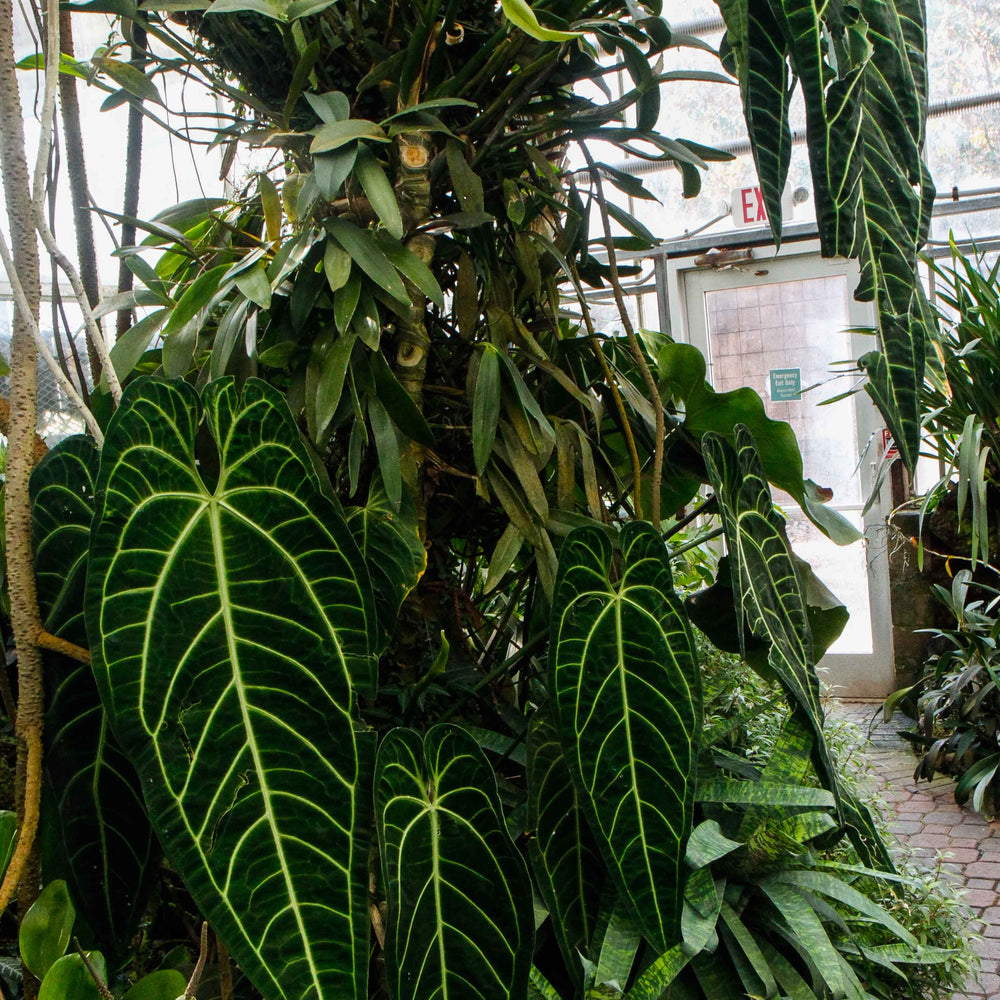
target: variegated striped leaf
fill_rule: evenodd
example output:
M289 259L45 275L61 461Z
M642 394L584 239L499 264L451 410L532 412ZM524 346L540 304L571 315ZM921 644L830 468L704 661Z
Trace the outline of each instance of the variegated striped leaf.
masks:
M47 701L44 756L43 845L46 880L65 878L82 919L84 946L98 948L111 959L124 954L137 929L144 910L159 851L145 811L138 778L110 732L90 666L54 652L44 652ZM32 530L39 604L46 630L83 648L88 647L84 616L84 594L99 456L92 439L76 435L59 442L41 461L31 476Z
M717 0L727 23L727 41L743 94L749 132L754 142L758 170L776 237L781 229L778 198L787 178L787 60L802 86L807 116L807 131L819 234L824 256L858 257L863 275L856 298L877 301L883 354L872 353L862 361L869 377L868 390L885 417L905 461L913 469L919 446L919 388L922 383L924 344L929 317L916 271L917 253L926 240L934 187L923 160L927 99L925 0L860 0L854 5L822 3L817 0Z
M691 827L695 797L695 767L702 714L700 679L692 633L680 601L674 593L666 546L651 524L632 522L623 529L621 537L623 569L618 580L610 543L602 530L588 526L574 530L563 544L552 611L550 657L550 689L554 699L560 741L609 867L630 902L646 938L661 953L677 942L685 878L684 850Z
M375 787L376 814L389 916L385 945L386 972L392 1000L525 1000L534 939L534 925L530 883L524 862L509 838L501 811L494 774L474 738L458 727L438 724L423 739L413 730L393 729L379 749Z
M792 142L789 115L791 92L790 72L783 40L768 0L716 0L726 23L726 41L733 62L724 61L739 82L746 121L768 218L776 243L780 245L782 221L782 193L787 177L791 158Z
M745 629L768 644L768 662L812 736L812 758L824 786L835 796L838 814L866 864L892 870L883 842L864 808L842 792L823 732L823 713L811 631L799 579L780 515L774 508L753 437L744 424L736 427L736 450L717 434L704 435L703 448L708 473L720 506L726 538L741 640ZM797 720L788 730L794 733Z
M802 711L815 739L815 749L826 784L831 790L836 789L836 775L826 747L822 729L823 711L815 666L811 633L802 594L779 513L775 510L752 435L744 425L737 425L735 435L736 450L717 434L706 434L702 445L709 477L719 503L730 560L733 592L742 626L737 630L742 640L744 628L769 644L768 661L793 703Z
M588 955L596 925L606 873L598 845L588 826L580 793L572 779L554 724L542 710L532 718L528 736L528 827L531 832L530 857L537 884L551 917L551 924L568 972L578 992L584 987L581 955Z
M282 395L261 381L248 380L240 396L230 378L209 384L202 398L185 382L141 379L131 385L109 427L102 456L87 594L87 615L99 688L117 737L140 775L146 803L164 848L203 911L266 1000L348 1000L368 995L367 828L370 807L371 749L352 723L352 677L370 684L374 605L363 561L342 518L321 492Z

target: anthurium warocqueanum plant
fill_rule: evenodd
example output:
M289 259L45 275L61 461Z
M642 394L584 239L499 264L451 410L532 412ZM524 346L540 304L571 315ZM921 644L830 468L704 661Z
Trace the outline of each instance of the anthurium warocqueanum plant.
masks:
M100 948L112 969L125 962L164 855L253 988L268 1000L467 998L700 995L861 996L860 966L899 976L908 961L940 961L849 881L895 876L868 810L843 787L824 739L816 662L843 627L847 611L791 551L769 485L785 490L824 533L844 544L858 535L823 502L829 494L806 477L791 427L769 419L753 390L714 394L697 350L632 328L616 252L648 249L655 239L624 204L651 197L638 179L594 158L589 146L675 163L693 195L713 150L659 134L660 91L679 75L657 69L658 52L696 41L673 35L654 4L560 0L535 11L527 3L218 3L188 17L196 51L150 6L110 5L172 51L149 75L214 67L207 79L235 108L217 142L252 141L281 151L228 202L198 199L142 223L145 244L120 250L142 287L97 309L143 308L111 354L127 392L116 410L100 383L89 397L106 437L66 439L36 467L32 484L36 573L44 629L92 658L47 652L44 879L66 879L84 946ZM912 263L925 231L923 18L919 0L828 6L737 0L720 4L728 27L723 63L737 75L774 225L788 163L787 102L793 77L805 90L822 238L828 251L862 257L865 294L878 298L884 349L864 364L905 456L915 432L911 387L921 383L922 307ZM700 674L692 623L782 686L791 711L772 759L762 770L703 742ZM670 544L691 508L720 520L728 554L714 586L682 600L672 585ZM613 290L626 334L604 337L595 328L584 285ZM581 81L600 87L621 69L629 88L601 104L579 94ZM852 871L833 874L817 852L842 840L852 845ZM845 912L888 936L859 945ZM566 169L571 146L588 167Z

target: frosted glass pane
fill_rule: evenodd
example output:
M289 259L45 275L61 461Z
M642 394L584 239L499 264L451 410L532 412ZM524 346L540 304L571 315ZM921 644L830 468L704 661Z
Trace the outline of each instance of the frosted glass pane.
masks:
M710 382L720 393L748 385L762 396L768 416L791 423L799 441L806 477L834 490L835 505L855 505L862 502L860 482L855 472L858 459L854 400L847 399L825 407L817 404L847 388L843 379L804 393L798 401L776 402L769 399L771 370L800 369L802 389L829 381L833 364L850 359L847 280L839 276L765 284L706 292L705 301L711 360Z
M832 542L801 514L798 508L784 508L788 517L787 532L793 549L799 557L809 562L817 576L832 590L849 611L850 617L844 631L828 652L838 654L873 653L872 626L869 599L869 582L866 545L861 541L847 546L839 546ZM844 512L844 516L861 531L861 520L858 512Z

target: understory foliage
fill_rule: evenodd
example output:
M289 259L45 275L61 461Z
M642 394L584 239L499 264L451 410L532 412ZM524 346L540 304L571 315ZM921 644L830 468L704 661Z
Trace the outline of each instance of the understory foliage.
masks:
M997 611L997 570L993 560L998 549L998 424L1000 401L995 391L996 373L1000 368L1000 264L977 252L964 256L953 243L947 266L934 266L941 300L941 331L934 341L923 394L926 453L938 462L942 475L919 501L920 549L925 559L944 559L951 580L947 587L935 582L931 589L947 620L947 626L929 630L929 656L919 683L895 693L885 704L889 716L901 701L916 705L916 726L907 736L921 755L915 775L931 780L937 772L956 776L956 800L992 817L997 813L1000 784L1000 701L997 694L999 617Z
M194 911L212 924L218 960L200 995L291 1000L733 997L910 997L913 966L943 969L926 996L955 969L951 937L920 938L893 913L907 889L868 808L841 772L826 740L816 663L843 627L847 610L790 549L770 485L780 487L837 543L856 541L857 532L824 503L830 492L805 477L796 439L750 389L714 393L699 352L629 323L616 255L655 243L630 206L650 197L638 179L605 160L623 153L676 164L693 196L701 169L722 154L656 129L672 74L660 72L658 54L694 40L673 35L654 3L381 3L217 0L207 11L88 2L145 28L153 46L144 84L117 70L127 100L168 72L201 73L234 108L214 140L279 150L229 201L189 201L140 224L144 243L120 251L142 287L98 310L143 309L111 354L126 391L117 409L101 383L88 395L105 439L68 438L38 463L33 479L36 567L45 631L91 653L91 664L47 651L44 879L73 901L81 946L100 952L114 991L167 956L136 953L136 933ZM729 25L724 60L740 81L771 210L787 169L786 93L793 73L805 90L826 250L862 257L865 295L878 297L885 352L863 362L906 455L913 428L909 394L924 352L912 258L924 232L922 4L912 0L816 9L779 0L720 4ZM705 702L699 647L737 654L781 693L766 759L752 760L742 736L752 714ZM676 538L697 512L724 533L727 553L710 585L675 589ZM595 329L584 288L612 288L626 333L609 337ZM583 82L609 92L601 103L580 95ZM184 19L194 47L171 24Z

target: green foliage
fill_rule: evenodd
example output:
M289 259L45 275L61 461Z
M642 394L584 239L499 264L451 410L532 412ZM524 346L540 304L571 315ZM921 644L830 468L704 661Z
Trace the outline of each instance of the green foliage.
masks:
M76 915L66 884L63 880L55 880L47 885L21 923L19 938L20 951L24 964L37 978L42 979L58 959L62 957L68 947Z
M108 988L107 966L103 954L98 951L83 951L73 934L76 916L65 881L55 880L47 884L21 922L19 941L24 966L40 979L38 997L43 1000L113 1000L116 994ZM180 973L172 969L161 969L142 977L126 990L123 1000L178 1000L186 991L188 983ZM66 953L72 936L76 950Z
M916 724L913 731L903 735L923 751L914 776L931 780L938 772L957 776L955 800L991 817L997 813L1000 786L1000 695L997 690L1000 671L997 638L1000 633L1000 619L996 612L998 598L974 597L972 572L961 569L954 577L950 591L934 584L933 593L955 619L956 628L931 630L940 649L929 657L920 683L896 693L886 704L887 717L902 696L916 697ZM994 588L980 585L974 589L989 596L997 593Z
M655 529L645 524L629 523L621 534L623 567L618 585L612 584L611 545L600 529L580 527L564 542L552 610L550 680L560 741L578 788L584 789L584 806L608 864L632 904L646 938L659 952L669 948L679 928L684 878L682 860L693 817L695 761L702 714L700 684L691 628L673 588L667 552Z
M46 713L45 796L43 803L43 848L48 879L63 878L68 882L76 908L84 918L84 940L115 960L125 954L142 918L159 850L148 820L135 771L112 734L89 666L54 652L45 653L48 708ZM34 470L30 484L33 507L33 541L39 604L47 632L80 646L88 646L84 617L84 595L99 452L87 437L69 437L52 449Z
M279 393L259 381L249 381L239 396L230 379L212 384L202 399L184 382L134 381L111 423L103 450L86 598L95 672L112 726L145 785L146 804L166 851L248 975L266 992L296 988L322 995L364 994L368 951L355 943L368 925L363 817L369 810L373 745L351 725L353 690L371 691L376 622L368 574L345 522L317 488L312 467ZM195 440L203 427L216 446L199 460ZM288 934L303 944L293 961L285 952Z
M116 345L114 361L129 386L108 427L96 477L94 514L67 503L64 521L86 562L86 634L105 717L142 783L144 805L176 875L264 1000L468 995L510 1000L628 996L858 993L847 921L879 925L882 966L935 960L871 896L820 867L820 849L849 832L864 863L892 868L864 807L842 788L825 741L815 664L847 614L789 548L767 482L783 486L836 541L849 540L807 479L790 428L767 419L755 393L714 394L693 349L669 344L655 356L629 338L596 335L584 286L605 289L633 271L607 255L650 247L656 238L620 201L649 197L640 180L602 163L588 177L564 170L568 144L676 164L690 193L716 151L659 133L661 51L677 43L655 5L613 1L398 3L219 1L189 21L196 49L156 10L126 12L151 35L152 73L201 72L234 111L217 138L280 150L229 202L186 202L141 225L145 245L123 251L142 285L133 302L153 307ZM701 595L707 634L778 684L795 708L759 761L741 743L751 727L717 677L707 735L692 617ZM708 589L709 556L693 557L686 604L673 589L670 530L641 517L654 506L676 516L709 484L731 554ZM902 259L859 231L855 244L824 234L829 250L859 254L880 295L902 296ZM830 153L827 203L839 178L870 169L833 142L841 121L818 122L816 81L806 81L813 146ZM832 25L838 72L871 80L891 59L839 44L870 15L850 10L851 25ZM913 130L924 96L898 92L902 106L868 109L879 127ZM779 29L773 51L806 78L802 41ZM870 203L826 204L822 215L867 225ZM630 88L605 102L581 96L616 75ZM591 228L606 215L625 235ZM748 88L748 109L774 98ZM909 185L910 162L887 181ZM790 11L772 4L777 30ZM661 403L670 432L657 437Z
M925 298L913 276L918 252L927 237L934 186L922 158L927 104L924 3L920 0L865 0L850 7L818 5L800 0L719 0L727 25L728 64L741 83L748 127L772 225L780 239L780 199L790 163L789 68L802 89L820 238L824 254L859 258L863 275L855 296L878 305L882 352L870 352L859 363L869 376L866 388L885 418L907 466L914 470L920 445L920 397L926 340L931 330Z
M375 802L384 879L390 914L385 953L389 989L394 997L417 1000L452 994L492 1000L524 995L530 963L533 926L530 886L524 862L507 835L491 767L471 736L458 726L436 726L423 739L412 730L393 730L380 747L375 782Z
M929 357L922 401L926 444L944 471L941 479L928 490L921 508L921 523L929 519L931 530L950 553L969 558L974 571L979 560L988 564L991 547L995 548L1000 530L996 492L1000 483L1000 430L1000 399L995 388L995 374L1000 366L1000 263L989 264L982 255L964 256L952 243L952 256L947 267L934 266L941 305L941 332L934 342L935 353Z

